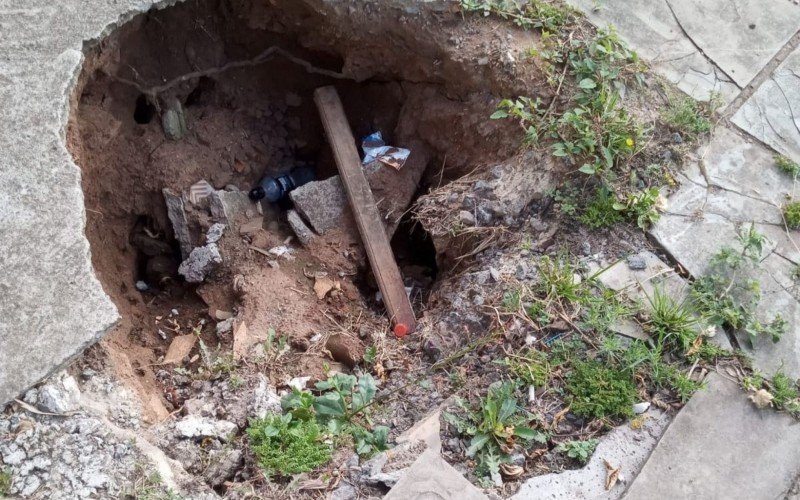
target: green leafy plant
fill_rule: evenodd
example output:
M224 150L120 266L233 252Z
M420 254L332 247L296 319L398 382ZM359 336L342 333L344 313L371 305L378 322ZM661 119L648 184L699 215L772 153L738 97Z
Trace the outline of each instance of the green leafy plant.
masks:
M787 323L780 315L776 315L771 321L763 322L757 318L756 314L761 298L760 282L750 276L760 261L766 238L755 230L754 224L747 229L741 230L738 240L742 249L738 251L726 246L711 259L707 274L697 279L692 286L691 295L698 309L711 324L728 327L747 333L750 345L754 347L761 336L771 338L773 342L778 342L787 328Z
M615 209L617 201L612 192L604 185L596 191L595 196L589 204L588 204L579 218L583 223L592 228L596 228L612 226L622 220L622 218L619 211Z
M461 8L463 12L479 12L486 16L493 14L504 19L509 19L519 26L526 29L537 28L550 31L556 31L573 22L579 14L577 11L567 6L541 0L529 0L525 2L519 2L512 0L461 0Z
M772 393L774 397L773 403L776 407L784 410L790 413L796 414L800 414L800 393L798 393L798 387L796 382L792 380L782 372L778 372L773 377L771 382L772 388Z
M607 366L597 361L580 361L575 363L572 372L567 376L566 387L573 413L580 416L600 418L616 418L633 416L633 405L637 396L636 389L629 373Z
M378 352L376 345L369 345L365 350L363 358L365 364L369 366L374 366L377 359Z
M800 202L792 202L787 204L783 208L783 216L787 226L791 229L800 229Z
M701 103L688 96L684 96L671 99L667 108L664 110L663 115L665 122L673 128L684 133L689 139L693 139L700 135L708 132L712 129L713 125L711 118L713 114L713 104Z
M586 464L594 452L599 442L597 439L589 439L581 441L579 440L569 441L562 443L558 446L558 450L566 454L570 458L582 464Z
M321 428L310 414L303 418L298 418L292 412L281 415L269 415L261 419L252 420L246 432L259 465L267 476L278 475L286 476L310 471L330 460L332 452L332 445L325 443Z
M546 443L548 436L543 432L534 429L529 426L534 417L519 406L515 395L516 385L511 382L497 382L490 386L486 397L481 400L477 408L468 408L462 401L458 402L464 416L451 412L444 412L443 417L459 434L470 438L470 444L466 451L467 456L475 459L478 465L476 471L481 477L497 477L500 472L500 465L509 461L508 451L517 447L526 448L537 442Z
M327 380L317 383L315 388L323 394L314 398L313 405L319 419L326 424L329 431L335 435L346 434L352 436L355 442L357 454L366 455L386 449L389 429L385 426L376 426L370 430L369 409L374 403L377 390L376 382L370 374L363 374L358 377L345 374L335 374Z
M795 180L800 174L800 164L783 155L774 155L773 157L775 164L780 170L789 175Z
M615 203L613 207L635 222L641 229L646 230L658 221L660 217L657 207L660 196L659 188L651 187L635 193L629 193L624 203Z

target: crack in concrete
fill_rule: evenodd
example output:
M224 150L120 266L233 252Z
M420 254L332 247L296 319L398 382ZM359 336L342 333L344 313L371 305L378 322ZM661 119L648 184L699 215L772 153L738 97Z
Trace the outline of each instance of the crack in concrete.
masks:
M714 68L718 68L730 81L735 86L740 90L742 89L731 76L716 64L712 58L705 53L705 52L689 33L683 25L680 19L677 15L669 0L664 0L678 26L684 35L695 48Z

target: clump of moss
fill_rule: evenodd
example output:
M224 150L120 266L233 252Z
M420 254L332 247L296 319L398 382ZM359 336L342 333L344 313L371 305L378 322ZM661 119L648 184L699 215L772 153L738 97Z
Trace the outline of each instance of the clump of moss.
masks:
M800 164L792 160L785 156L781 155L776 155L772 157L774 158L775 164L780 170L789 175L793 178L797 178L800 174Z
M600 418L617 418L633 416L633 406L638 395L630 374L610 367L595 361L577 362L567 378L566 387L569 395L572 412L580 416Z
M792 229L796 229L800 228L800 202L793 202L784 206L783 213L784 218L787 226Z
M283 415L270 415L264 418L255 420L251 423L247 431L253 451L263 471L269 476L276 474L286 476L310 471L330 460L332 451L331 446L323 442L323 436L320 428L314 419L305 420L294 418L291 413Z

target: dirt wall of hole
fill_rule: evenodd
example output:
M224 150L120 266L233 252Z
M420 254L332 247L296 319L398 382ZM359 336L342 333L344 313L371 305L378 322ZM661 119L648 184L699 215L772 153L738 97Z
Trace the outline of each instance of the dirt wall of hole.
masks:
M194 0L138 16L90 49L74 93L68 135L69 147L81 169L87 212L87 232L96 274L122 313L122 324L105 343L118 368L140 391L143 401L154 397L146 387L155 383L151 366L155 361L147 300L134 287L140 267L130 231L145 218L151 232L171 232L162 196L162 187L180 191L202 178L219 188L232 184L246 191L264 175L282 172L297 156L316 159L321 178L335 172L311 95L315 87L334 84L340 92L356 137L381 129L390 143L428 153L430 160L423 183L437 185L515 154L518 132L514 124L487 120L500 96L514 95L542 85L535 65L507 64L511 49L531 46L534 35L518 31L510 37L496 35L491 22L477 24L452 11L449 3L419 5L401 0L375 3L310 0ZM160 117L170 99L178 99L186 109L189 134L179 142L165 139ZM275 45L296 58L274 57L256 63L253 59ZM191 291L176 286L174 300L200 303Z

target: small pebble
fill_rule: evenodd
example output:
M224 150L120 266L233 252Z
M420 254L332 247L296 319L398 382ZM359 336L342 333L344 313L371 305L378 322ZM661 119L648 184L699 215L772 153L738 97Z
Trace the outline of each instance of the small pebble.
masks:
M645 260L642 256L638 255L633 255L627 258L627 262L629 269L636 271L643 270L647 269L647 264Z

